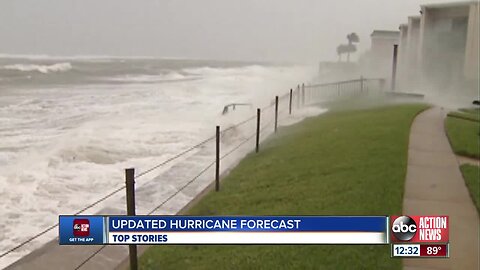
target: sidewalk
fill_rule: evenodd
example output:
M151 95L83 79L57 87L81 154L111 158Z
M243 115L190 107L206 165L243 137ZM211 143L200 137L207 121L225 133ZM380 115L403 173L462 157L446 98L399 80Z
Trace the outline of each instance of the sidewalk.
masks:
M459 168L458 162L455 155L452 151L444 129L444 118L447 113L436 107L423 112L415 118L411 128L408 157L408 163L403 208L404 215L448 215L450 224L450 259L403 259L404 270L435 269L480 269L479 256L479 216L470 196Z

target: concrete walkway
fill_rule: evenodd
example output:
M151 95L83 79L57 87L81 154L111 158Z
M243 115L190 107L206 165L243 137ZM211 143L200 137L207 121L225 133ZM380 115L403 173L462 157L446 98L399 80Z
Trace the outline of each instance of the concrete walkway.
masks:
M438 108L432 108L422 113L415 118L411 128L408 158L408 163L403 208L404 215L448 215L450 223L450 259L403 259L404 270L435 269L456 269L475 270L480 269L479 254L479 216L470 196L459 168L459 164L455 155L452 151L444 129L444 119L447 113Z
M468 164L470 165L479 166L480 168L480 160L468 157L457 155L457 160L460 165Z

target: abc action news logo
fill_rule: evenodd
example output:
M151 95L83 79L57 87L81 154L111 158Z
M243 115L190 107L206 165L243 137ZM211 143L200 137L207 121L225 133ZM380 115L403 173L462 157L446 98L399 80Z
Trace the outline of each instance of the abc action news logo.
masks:
M73 224L73 235L76 237L88 237L90 234L90 223L88 219L74 219Z
M391 238L392 242L406 242L419 243L423 242L434 243L445 243L449 242L449 233L448 229L449 227L448 216L390 216L390 224Z

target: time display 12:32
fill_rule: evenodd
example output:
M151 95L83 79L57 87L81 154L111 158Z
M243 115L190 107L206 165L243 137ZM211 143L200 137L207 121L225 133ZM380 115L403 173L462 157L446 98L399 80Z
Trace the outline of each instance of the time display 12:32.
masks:
M392 246L392 256L395 257L413 257L420 256L420 245L418 244L396 244Z

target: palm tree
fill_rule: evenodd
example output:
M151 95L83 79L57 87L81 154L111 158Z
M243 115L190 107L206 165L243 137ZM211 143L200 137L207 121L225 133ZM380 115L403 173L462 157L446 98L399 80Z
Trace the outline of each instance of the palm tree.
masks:
M348 44L340 44L337 48L337 53L339 57L338 61L341 61L341 55L345 53L347 53L347 62L350 62L350 53L356 52L356 47L354 43L358 43L360 41L358 36L356 33L352 33L347 35Z
M358 35L356 33L352 33L348 35L347 34L347 38L349 42L349 44L356 43L358 43L360 41Z
M350 62L350 54L352 51L352 53L356 51L356 46L352 43L357 43L360 41L358 35L354 32L348 35L347 34L348 43L348 47L349 47L347 51L347 61Z

